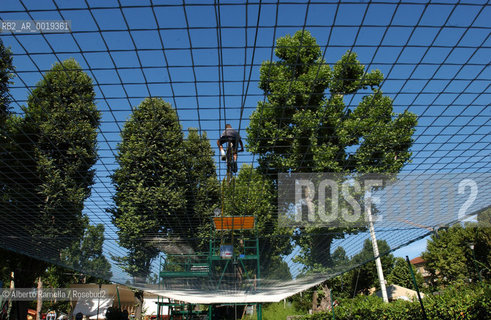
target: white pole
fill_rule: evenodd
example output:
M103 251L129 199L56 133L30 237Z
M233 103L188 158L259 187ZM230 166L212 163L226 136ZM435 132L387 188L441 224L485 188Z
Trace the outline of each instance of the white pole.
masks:
M381 290L383 299L384 302L388 302L388 298L383 271L381 261L379 254L378 246L375 234L375 231L372 218L371 207L371 199L368 198L369 204L366 208L368 217L369 227L374 255L376 257L375 262L379 280Z

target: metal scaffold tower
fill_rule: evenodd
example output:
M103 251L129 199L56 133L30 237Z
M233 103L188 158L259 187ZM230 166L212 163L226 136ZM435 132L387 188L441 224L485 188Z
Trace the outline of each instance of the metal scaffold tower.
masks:
M159 284L164 291L167 287L177 283L182 287L188 286L193 287L198 286L202 288L229 293L248 292L253 293L258 290L258 281L260 273L259 241L255 224L255 218L251 216L214 217L207 252L188 254L169 254L161 258L160 278ZM201 308L197 305L183 302L171 301L163 302L159 298L158 319L163 319L163 307L168 307L168 313L169 319L197 319L201 316L206 316L210 319L215 319L232 307L236 310L237 306L245 312L244 308L248 305L256 305L257 319L262 319L262 304L213 304Z

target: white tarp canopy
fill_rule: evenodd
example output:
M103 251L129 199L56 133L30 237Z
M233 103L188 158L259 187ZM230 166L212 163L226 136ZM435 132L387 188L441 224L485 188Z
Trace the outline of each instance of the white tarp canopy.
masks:
M276 282L270 281L263 287L258 288L256 292L226 291L228 290L205 291L188 289L155 289L141 288L145 291L156 295L190 303L199 304L230 303L267 303L280 301L295 294L306 290L326 280L326 277L304 277L304 278L293 280L287 282L281 281Z
M143 313L146 315L157 315L157 311L158 307L157 303L158 299L156 296L149 297L145 296L144 298L143 307ZM167 314L168 310L168 306L164 306L162 310L161 309L162 314ZM163 299L165 301L168 299L164 299L160 298L161 303Z

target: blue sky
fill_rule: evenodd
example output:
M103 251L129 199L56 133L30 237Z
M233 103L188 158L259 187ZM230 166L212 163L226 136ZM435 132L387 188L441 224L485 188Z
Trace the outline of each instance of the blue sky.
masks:
M103 112L99 138L99 160L96 166L97 176L92 197L86 203L86 212L94 223L105 223L108 239L115 239L114 228L105 209L112 205L110 197L113 191L108 176L117 167L114 158L121 128L135 106L148 96L161 96L176 108L184 131L191 126L207 132L213 146L225 123L231 123L245 137L249 116L264 96L257 86L260 62L273 58L274 40L303 28L311 32L323 50L326 62L332 65L348 50L353 50L369 70L380 69L386 78L382 90L394 100L394 112L409 110L418 116L412 162L403 169L407 172L490 172L490 69L491 45L490 34L491 8L486 1L404 1L400 3L387 1L348 1L339 3L332 1L311 1L310 5L297 1L269 1L245 3L238 1L221 1L218 7L211 1L175 1L101 1L1 0L0 15L1 20L61 19L70 20L73 33L57 34L18 34L0 33L0 37L13 51L16 76L11 91L14 110L18 112L25 101L29 92L55 62L74 57L94 80L98 108ZM421 243L399 251L413 257L424 247ZM106 251L116 254L124 252L111 240L106 243ZM240 157L243 163L255 163L255 158L247 152ZM347 104L356 105L362 94L344 98ZM216 158L222 176L224 167ZM221 55L223 68L218 67Z

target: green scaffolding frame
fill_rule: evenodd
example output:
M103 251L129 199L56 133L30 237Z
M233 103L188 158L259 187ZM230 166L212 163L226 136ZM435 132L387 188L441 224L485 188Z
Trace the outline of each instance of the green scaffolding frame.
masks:
M159 285L165 290L167 278L188 280L192 279L209 283L216 284L215 290L240 290L253 292L257 291L257 281L260 277L260 266L259 239L255 225L251 236L247 237L244 231L249 230L236 226L221 228L215 222L215 230L211 229L209 243L208 252L191 254L170 254L160 258ZM195 310L197 304L169 302L162 301L158 298L157 320L162 319L161 308L168 305L170 312L170 319L191 319L199 315L207 315L210 320L214 318L214 304L208 305L208 310ZM235 304L227 303L220 306L256 305L257 319L262 319L262 303ZM226 257L221 253L225 245L232 246L232 252ZM240 233L237 237L236 233Z

